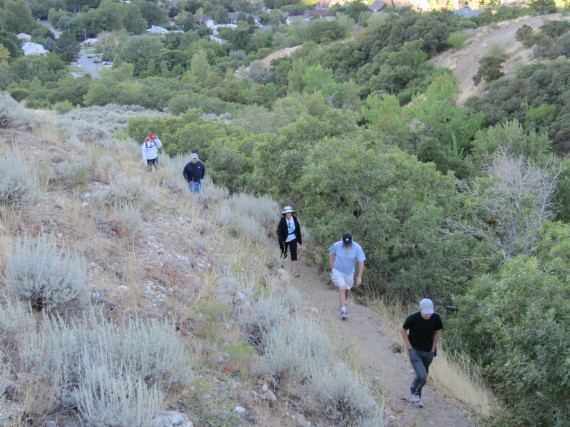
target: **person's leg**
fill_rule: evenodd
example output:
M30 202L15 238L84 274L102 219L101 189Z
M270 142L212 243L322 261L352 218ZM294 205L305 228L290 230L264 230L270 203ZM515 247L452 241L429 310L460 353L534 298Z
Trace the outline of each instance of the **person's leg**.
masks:
M415 373L415 377L410 385L410 393L415 396L421 397L421 391L427 380L427 371L422 358L420 355L421 352L413 348L408 350L408 354L410 361Z
M292 267L293 275L297 277L299 276L297 268L297 259L298 261L297 254L297 241L296 239L290 242L289 243L289 248L291 255Z
M334 284L338 287L339 303L339 307L342 311L345 306L346 290L346 284L345 277L337 269L333 269L331 274L331 278Z
M199 183L194 182L190 182L188 185L190 192L195 193L199 193L200 191L200 183L198 182Z

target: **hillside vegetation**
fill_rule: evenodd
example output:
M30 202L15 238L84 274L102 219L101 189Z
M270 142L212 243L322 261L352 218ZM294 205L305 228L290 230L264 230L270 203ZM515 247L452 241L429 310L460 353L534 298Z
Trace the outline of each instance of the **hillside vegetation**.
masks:
M56 126L48 123L55 118L23 109L7 96L1 96L0 111L5 120L2 132L5 140L0 155L6 167L1 183L0 252L3 282L0 292L1 383L5 387L0 402L0 424L7 427L30 425L153 426L287 425L306 418L305 425L326 425L340 422L372 426L383 425L382 397L340 358L318 319L305 308L300 294L278 270L279 263L272 235L278 206L268 198L229 194L226 190L208 182L205 196L191 197L180 177L184 159L163 157L160 170L151 174L139 165L139 147L131 140L118 142L96 118L113 115L117 126L129 116L123 111L87 111Z
M125 298L140 279L127 261L124 272L114 256L94 264L87 248L97 240L71 251L73 238L45 232L59 218L46 208L22 209L56 186L75 196L71 218L82 224L85 209L94 233L113 231L124 245L122 259L133 260L140 223L153 237L146 244L159 250L160 225L176 218L181 228L169 238L176 243L196 235L210 237L209 222L214 222L247 247L217 271L200 244L190 247L200 261L170 251L169 261L199 269L194 275L147 256L148 274L183 281L244 278L253 291L236 290L253 305L262 287L273 288L271 273L252 280L246 255L271 236L276 203L294 205L318 248L322 248L349 230L368 254L365 276L369 298L382 298L412 307L422 297L431 297L444 316L446 347L478 369L502 404L485 422L491 425L549 426L570 424L568 372L568 271L570 202L568 70L570 23L546 18L541 26L522 26L510 36L532 53L531 63L504 70L508 55L498 46L491 46L478 61L473 79L482 94L457 105L460 83L449 69L436 67L438 54L470 44L471 30L524 16L554 12L563 6L551 1L531 1L529 8L489 7L478 16L465 20L445 10L420 13L405 9L388 9L381 15L360 10L362 4L339 10L338 19L283 25L277 13L263 15L250 4L214 5L207 1L189 1L173 12L180 30L161 36L144 33L143 23L164 23L164 10L143 18L138 5L95 1L79 11L67 3L47 14L52 23L68 28L52 52L44 58L21 57L14 48L14 26L0 36L6 50L0 67L7 111L19 111L12 98L30 108L54 110L51 120L62 124L61 144L87 144L82 153L66 160L67 145L52 149L63 156L45 168L20 166L40 148L3 148L3 164L11 165L1 203L9 207L6 221L14 234L5 250L5 265L7 292L30 303L35 313L71 307L68 297L85 309L88 300L85 287L76 288L84 271L93 273L101 264L119 270L103 277L119 284L116 299ZM351 400L314 398L307 413L331 415L337 424L375 422L379 407L367 391L360 407ZM79 34L100 36L96 49L114 62L98 79L70 77L66 69L67 54L74 56ZM142 175L128 160L118 168L111 152L122 149L138 156L136 145L151 130L159 135L169 156L158 175ZM173 201L186 192L179 177L184 155L198 151L213 181L204 197L182 208ZM37 293L53 282L35 282L36 273L26 272L26 260L44 253L66 265L57 283L69 297ZM162 296L176 308L171 323L183 333L192 329L181 321L191 317L210 288L189 284L182 296L168 294L168 285ZM143 373L152 400L184 376L175 372ZM268 345L273 328L254 323L271 316L258 312L244 327L255 346ZM80 114L84 110L130 116L119 126L105 115L113 140ZM227 7L239 9L236 27L220 27L215 40L204 23L205 13L228 18ZM317 394L313 372L290 367L288 373L261 371L272 379L290 377ZM156 210L156 200L170 190L172 216ZM277 50L301 46L269 64L261 60ZM22 225L20 211L38 214L31 229ZM7 113L0 121L7 130L21 123ZM58 384L75 384L76 371L63 374ZM277 260L263 254L254 261L275 268ZM60 263L51 261L36 268L56 272ZM308 254L324 270L326 265L318 251ZM344 390L362 390L358 378L353 380ZM266 28L255 22L257 11L270 23ZM196 223L200 209L216 214ZM274 3L275 9L291 10L300 5ZM317 343L310 354L329 357ZM226 306L217 314L212 319L227 318ZM96 324L97 312L81 321ZM113 254L122 245L110 245L105 253ZM352 34L355 22L362 24L362 31ZM26 290L19 290L20 277L25 277ZM89 210L106 208L104 216ZM331 378L331 369L318 378Z

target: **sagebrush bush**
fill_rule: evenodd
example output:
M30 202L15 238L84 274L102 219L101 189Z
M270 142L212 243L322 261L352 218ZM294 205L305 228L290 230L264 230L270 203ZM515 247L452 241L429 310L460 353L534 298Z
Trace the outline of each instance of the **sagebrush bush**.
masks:
M159 169L160 176L165 186L171 191L178 194L178 193L183 194L189 192L186 181L183 177L182 173L185 165L188 161L185 157L181 156L170 157L166 155L159 155L160 168Z
M268 375L274 378L285 378L300 381L304 381L311 378L316 367L320 365L330 365L332 358L332 347L327 336L314 321L301 317L295 317L278 324L264 336L263 340L265 351L263 355L258 361L257 368L264 375Z
M149 185L137 176L132 177L118 176L113 183L108 191L104 192L97 196L101 198L105 205L119 207L124 206L129 204L138 207L142 210L146 209L156 204L158 197L158 191L157 186Z
M239 216L254 218L265 230L274 229L279 219L279 214L280 210L278 204L268 197L263 196L257 197L242 193L231 195L227 203L236 211Z
M87 283L86 272L86 264L83 258L64 249L58 249L55 240L52 236L42 234L37 238L26 236L22 237L17 240L8 258L7 273L7 287L12 294L29 301L35 309L47 308L51 310L59 308L68 309L72 303L80 307L88 304L90 288Z
M78 161L66 161L56 164L51 179L62 182L63 184L67 184L71 186L75 186L88 183L91 178L91 174L90 170L92 161L90 156L86 155L81 157Z
M37 171L37 167L26 160L23 153L18 149L7 146L1 154L0 159L2 166L2 172L0 175L0 205L18 207L26 203L33 201L39 193L40 187Z
M159 117L165 114L153 110L148 110L143 107L136 105L124 105L108 104L104 106L94 106L75 109L62 116L56 117L57 122L62 128L73 129L78 129L80 134L84 132L83 128L91 129L90 123L95 123L107 134L118 132L126 129L128 120L135 117Z
M98 427L142 427L163 410L164 405L162 395L156 386L147 387L141 378L135 379L128 377L114 377L105 367L95 366L89 366L83 379L75 393L78 410L82 418L89 426Z
M32 110L27 109L22 106L7 93L0 93L0 128L13 128L21 126L27 126L31 128L35 127L45 120L44 116Z
M276 289L273 294L266 298L261 299L251 306L251 310L242 317L241 320L248 331L253 335L261 339L266 334L273 328L285 319L295 315L302 309L302 295L294 288L290 286L283 286Z
M18 360L19 346L21 338L27 331L34 330L35 326L35 321L32 315L29 305L25 305L21 302L4 296L0 300L0 348L4 349L5 354L12 360Z
M219 224L229 226L229 230L235 233L237 236L245 238L253 242L263 242L267 240L267 237L276 226L278 219L278 205L270 199L266 197L257 197L244 194L234 194L227 200L220 204L216 212L215 222Z
M309 385L316 411L325 415L334 422L341 420L345 423L370 427L383 425L383 409L377 406L374 399L369 392L362 379L359 375L353 372L344 364L339 363L331 367L327 365L319 365L318 372L314 372Z
M130 204L126 204L126 205L116 208L115 213L115 217L121 228L126 230L131 233L136 233L141 227L143 223L143 218L140 211L135 207Z
M21 343L21 369L31 380L27 382L27 393L38 396L35 401L29 403L47 412L79 405L79 399L88 394L92 384L83 384L91 373L92 367L98 367L106 371L105 377L130 381L133 385L143 380L148 385L160 387L175 384L188 384L193 380L192 361L185 351L183 343L178 339L174 325L156 320L146 322L136 318L115 323L105 319L102 313L91 310L84 317L69 324L57 316L45 315L39 330L28 330ZM52 388L52 393L42 398L42 385L40 380L48 380ZM91 413L88 402L83 402L86 413ZM27 411L38 413L37 409L28 406ZM84 387L82 394L77 391L80 386ZM120 391L125 384L117 383ZM116 398L110 394L109 399Z

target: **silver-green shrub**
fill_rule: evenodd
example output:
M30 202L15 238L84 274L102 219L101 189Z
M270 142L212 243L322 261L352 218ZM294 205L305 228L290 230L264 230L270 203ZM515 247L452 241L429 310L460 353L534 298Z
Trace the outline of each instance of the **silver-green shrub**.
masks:
M2 164L2 172L0 175L0 205L11 206L18 206L33 201L39 192L40 186L36 167L26 160L22 152L16 148L6 146L0 157L0 164Z
M266 230L270 230L273 231L279 219L278 215L280 211L278 204L269 198L264 196L257 197L247 194L239 193L231 196L227 203L229 204L239 217L249 217L253 219Z
M97 366L89 366L83 379L75 393L78 410L86 424L93 427L142 427L164 409L162 394L156 386L148 387L141 378L121 377L113 376L105 367Z
M343 419L353 425L370 427L384 425L382 408L377 405L360 376L349 369L345 364L339 363L332 367L328 365L319 365L318 371L314 372L309 385L314 409L317 413L324 414L330 419L337 422Z
M333 353L331 345L327 336L314 321L301 317L297 317L280 323L264 336L265 352L259 360L257 366L261 374L277 377L303 381L311 378L317 366L330 365Z
M130 204L125 204L127 205L116 208L115 213L115 217L121 227L122 228L127 230L131 233L134 233L141 228L143 222L143 218L141 212L135 207Z
M170 157L166 155L159 155L160 171L164 186L174 193L180 194L189 193L189 191L185 180L183 177L183 170L185 165L189 160L183 156Z
M290 286L277 287L275 292L267 298L261 299L252 305L250 312L244 315L241 320L246 329L251 333L260 337L265 335L277 325L284 320L297 314L302 308L303 301L302 296L296 289Z
M22 336L28 331L35 330L35 320L33 316L29 305L25 305L20 301L3 296L0 300L0 348L4 349L4 353L12 360L16 360L19 355L19 349Z
M0 93L0 128L13 128L21 126L28 126L33 128L40 124L45 119L41 114L36 112L33 110L24 108L7 93Z
M26 236L18 238L8 257L7 274L7 288L12 294L30 301L35 309L48 308L46 309L69 308L70 302L80 307L88 304L90 288L86 278L86 264L83 258L64 249L58 249L54 238L48 235L42 234L37 238Z
M82 318L68 324L57 316L45 315L40 329L28 331L22 341L21 355L22 361L22 370L30 378L35 378L37 382L29 381L30 394L42 396L35 388L45 387L46 380L51 386L53 401L47 395L42 403L39 399L35 404L40 408L54 410L58 408L82 406L88 417L96 417L89 402L79 400L93 395L92 368L98 367L105 371L104 378L113 378L106 383L116 385L118 396L111 391L102 392L102 396L110 399L104 413L111 411L108 406L114 402L121 405L123 389L128 389L127 379L132 386L142 382L158 388L172 384L188 384L193 380L192 361L178 337L173 324L156 320L144 321L137 319L115 323L105 319L101 312L89 311ZM149 402L154 402L154 391Z
M278 210L277 204L267 197L257 197L244 194L235 194L221 204L216 211L215 221L217 224L229 226L236 234L253 242L262 242L266 240L268 235L272 234L278 220L277 214Z
M158 190L156 185L150 185L137 176L132 177L118 176L112 184L110 189L99 196L106 205L111 206L123 206L131 204L142 209L148 208L156 203L158 199Z

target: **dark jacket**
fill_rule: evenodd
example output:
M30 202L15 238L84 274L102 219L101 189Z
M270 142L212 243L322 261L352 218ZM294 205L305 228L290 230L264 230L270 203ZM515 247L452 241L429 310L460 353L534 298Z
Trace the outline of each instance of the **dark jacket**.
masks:
M284 244L286 240L288 235L288 230L285 215L283 215L278 225L277 230L277 235L280 247L283 253L285 247ZM301 228L296 216L292 215L295 225L295 234L297 242L302 245L302 239Z
M187 163L183 171L183 175L188 183L193 182L200 182L204 178L205 174L205 166L202 161L198 160L194 165L192 162Z

